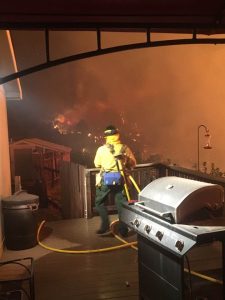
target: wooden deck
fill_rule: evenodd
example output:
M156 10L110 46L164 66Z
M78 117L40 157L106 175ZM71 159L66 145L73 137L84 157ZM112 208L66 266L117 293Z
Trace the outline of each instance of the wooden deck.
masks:
M33 248L19 251L14 251L5 249L2 260L10 260L30 256L34 258L35 290L36 300L96 300L100 299L109 300L139 300L138 283L138 253L135 249L127 248L106 252L93 253L87 254L77 254L59 253L45 249L39 245ZM43 228L40 235L42 241L46 246L62 249L77 250L90 249L109 248L121 244L112 234L104 237L98 236L94 233L98 229L99 217L94 217L90 219L74 219L66 220L48 221ZM216 243L194 248L189 256L190 264L191 269L205 275L221 280L221 250L220 243ZM221 284L211 282L211 280L199 279L195 275L193 278L193 287L196 291L191 299L223 299L221 292L222 288ZM127 240L128 242L136 240L136 233L131 233ZM110 216L112 221L116 219L116 215Z
M105 252L86 254L77 254L57 253L43 248L39 245L30 249L15 251L5 249L2 259L7 260L31 256L35 259L34 269L35 275L35 282L36 300L47 300L51 299L58 300L64 300L77 299L81 300L102 299L127 299L134 300L138 299L137 251L130 248ZM121 244L112 234L104 237L98 236L95 233L98 227L99 217L89 219L76 219L47 222L41 232L42 238L42 242L51 247L62 249L72 249L77 250L106 248ZM127 239L136 240L134 235ZM112 215L112 220L116 218Z

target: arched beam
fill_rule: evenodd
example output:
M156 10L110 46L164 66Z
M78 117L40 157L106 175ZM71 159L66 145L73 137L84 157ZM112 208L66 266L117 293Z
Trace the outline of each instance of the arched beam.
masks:
M196 38L194 35L193 38L183 39L168 40L156 41L151 41L150 38L147 38L147 42L124 45L107 48L102 49L99 45L97 50L87 52L73 55L58 59L50 61L48 56L47 58L47 62L42 64L37 65L11 74L4 77L0 78L0 84L3 84L21 77L40 71L69 62L80 60L92 57L108 54L125 51L152 47L167 46L179 45L196 44L225 44L225 38Z

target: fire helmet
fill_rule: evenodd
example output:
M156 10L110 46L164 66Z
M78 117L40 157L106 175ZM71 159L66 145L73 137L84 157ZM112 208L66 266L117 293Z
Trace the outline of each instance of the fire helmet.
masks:
M104 137L105 137L113 135L120 133L119 132L118 128L114 127L116 126L110 125L106 127L104 131Z

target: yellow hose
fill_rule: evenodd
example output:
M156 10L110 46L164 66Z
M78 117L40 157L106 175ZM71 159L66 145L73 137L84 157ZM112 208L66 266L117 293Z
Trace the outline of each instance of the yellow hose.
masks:
M40 246L48 250L61 253L80 254L96 253L103 252L111 251L120 249L130 247L136 250L138 250L138 248L134 246L137 245L137 241L128 243L127 241L123 239L114 232L113 227L116 222L119 220L115 220L110 224L110 228L115 238L122 242L124 244L120 245L106 248L95 249L83 250L65 250L52 247L46 245L41 242L39 237L41 230L46 222L47 221L42 221L38 229L37 234L37 241ZM124 178L124 186L128 201L132 201L131 200L126 180L125 174L123 170L122 164L120 160L118 160L119 168L121 174ZM139 194L140 190L137 185L135 181L132 177L131 174L129 177Z
M47 221L42 221L38 229L37 234L37 241L40 246L48 250L50 250L56 252L63 253L78 254L82 254L95 253L111 251L129 247L133 246L137 244L137 242L132 242L128 243L125 241L124 241L125 243L121 245L105 248L96 249L86 250L65 250L52 247L46 245L41 242L39 236L42 228L46 222Z
M126 176L124 172L122 164L120 160L119 159L117 160L119 168L119 172L120 172L124 179L124 187L127 197L129 203L131 199L130 194L128 188Z
M114 229L113 231L113 226L116 225L114 224L118 222L118 219L116 220L112 222L111 221L110 228L111 229L113 234L115 238L122 242L126 244L130 244L130 247L136 250L138 250L138 248L134 246L135 244L136 246L137 242L133 242L135 243L131 245L131 243L129 243L125 240L120 237L119 235L115 234Z
M141 192L133 177L130 175L129 177L137 191L139 194Z
M211 282L223 285L223 281L219 280L216 279L202 274L194 271L190 271L191 274L206 280ZM188 269L184 269L185 272L189 273L189 270Z
M219 280L216 279L202 274L194 271L190 271L191 274L195 276L211 282L223 285L223 281ZM110 228L112 228L112 230L114 237L121 241L121 242L126 243L128 242L126 241L119 236L114 233L113 228L114 225L117 221L118 223L118 220L113 221L110 225ZM136 250L138 250L138 247L135 246L135 243L134 245L130 245L130 247ZM189 273L189 270L185 268L184 267L184 271ZM136 243L137 245L137 242Z
M116 250L124 248L130 247L136 250L138 250L138 248L134 245L137 245L137 241L129 243L114 232L113 227L118 221L118 219L110 223L110 228L115 238L122 242L123 243L122 245L114 246L106 248L95 249L83 250L65 250L52 247L46 245L41 242L39 238L40 233L42 228L46 222L47 221L42 221L38 229L37 234L37 240L39 245L44 248L52 251L61 253L78 254L85 254L92 253L107 252ZM190 271L191 274L198 277L217 284L223 285L223 281L210 277L194 271ZM136 189L139 194L140 190L138 186L132 176L130 175L129 177L131 181ZM129 203L130 199L130 196L126 182L125 181L124 187L127 195L128 201ZM120 172L125 179L125 175L122 169L121 163L119 160L120 164L120 168L121 166ZM184 271L189 273L189 270L185 268Z
M84 250L65 250L52 247L46 245L41 242L39 237L41 230L46 222L47 221L42 221L38 229L37 234L37 240L39 245L44 248L48 250L60 253L77 254L87 254L92 253L107 252L116 250L124 248L130 247L136 250L138 250L138 248L134 245L137 245L137 241L128 243L127 241L123 239L119 236L115 234L113 230L113 226L119 221L117 219L110 224L110 228L115 238L124 243L121 245L105 248L96 249ZM191 274L198 277L217 284L223 285L223 281L210 277L194 271L190 271ZM189 269L184 269L184 271L189 273Z

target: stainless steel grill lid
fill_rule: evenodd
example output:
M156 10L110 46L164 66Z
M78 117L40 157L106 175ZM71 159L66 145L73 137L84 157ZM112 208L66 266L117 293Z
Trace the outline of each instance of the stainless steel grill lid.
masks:
M224 191L221 185L202 182L178 177L172 176L158 178L153 181L144 188L140 193L138 199L145 208L154 214L165 216L170 215L175 223L187 223L194 219L203 218L211 214L223 215L224 201Z

